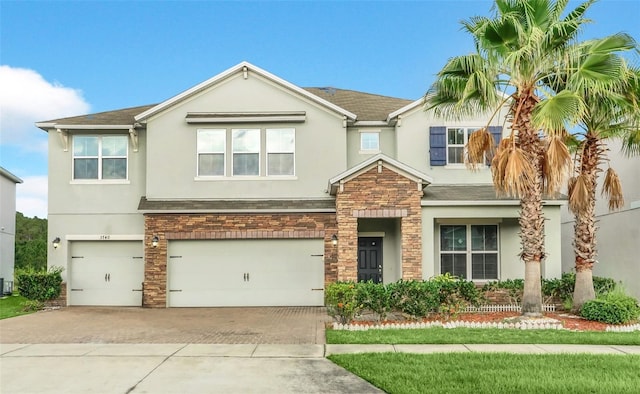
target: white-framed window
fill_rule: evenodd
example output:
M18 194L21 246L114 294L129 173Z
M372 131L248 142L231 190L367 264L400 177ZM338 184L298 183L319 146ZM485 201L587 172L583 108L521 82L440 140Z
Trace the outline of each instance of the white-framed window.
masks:
M105 135L101 136L81 135L73 136L73 180L126 180L128 169L128 136L124 135Z
M380 132L360 132L360 152L380 152Z
M261 129L232 129L232 148L233 156L232 160L233 176L260 176L260 170Z
M499 264L498 253L498 225L492 224L454 224L450 225L440 225L440 274L448 273L469 280L497 280L499 275L498 268Z
M268 176L290 176L295 174L295 130L292 128L285 128L283 129L266 129L266 143L267 173Z
M197 170L198 176L225 176L226 146L226 129L197 129Z
M474 132L480 128L478 127L449 127L447 130L447 164L465 164L465 145L467 144L469 136Z

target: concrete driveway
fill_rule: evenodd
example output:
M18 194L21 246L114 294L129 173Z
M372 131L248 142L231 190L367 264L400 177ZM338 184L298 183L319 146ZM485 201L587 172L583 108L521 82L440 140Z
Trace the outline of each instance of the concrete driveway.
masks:
M324 324L329 320L323 307L271 307L249 308L188 308L154 309L130 307L68 307L63 309L43 311L0 321L0 343L6 344L25 343L33 344L76 343L173 343L214 344L324 344Z

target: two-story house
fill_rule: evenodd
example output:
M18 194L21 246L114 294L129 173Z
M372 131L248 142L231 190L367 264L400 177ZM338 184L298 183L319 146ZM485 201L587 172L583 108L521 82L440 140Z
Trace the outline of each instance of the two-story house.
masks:
M370 280L392 282L402 279L425 279L446 272L476 281L523 277L524 266L519 259L518 200L495 198L489 167L472 172L464 166L464 146L471 132L487 124L487 115L450 123L424 111L423 100L412 101L341 89L298 87L245 61L159 104L54 120L36 124L49 133L49 236L60 240L49 248L49 265L63 266L69 305L141 305L149 307L323 305L324 284L340 280ZM560 202L549 200L545 204L547 258L542 269L545 277L560 276ZM504 114L489 125L497 141L504 131Z
M24 182L21 179L4 168L0 166L0 296L11 292L14 277L15 255L16 215L16 185Z

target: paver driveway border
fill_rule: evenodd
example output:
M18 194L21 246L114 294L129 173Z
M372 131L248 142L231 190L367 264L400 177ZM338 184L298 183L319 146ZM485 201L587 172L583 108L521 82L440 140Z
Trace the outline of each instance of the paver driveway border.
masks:
M16 343L169 343L266 344L325 344L325 324L330 320L324 307L258 307L236 308L177 308L157 309L133 307L68 307L0 320L0 343L8 344Z

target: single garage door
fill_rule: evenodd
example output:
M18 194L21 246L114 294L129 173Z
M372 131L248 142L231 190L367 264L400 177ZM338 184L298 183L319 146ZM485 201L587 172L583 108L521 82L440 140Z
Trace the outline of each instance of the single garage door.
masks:
M255 306L321 306L324 302L324 272L323 253L324 243L322 239L244 240L169 241L168 280L168 306L173 307Z
M70 286L69 305L124 306L142 306L142 285L144 274L143 246L141 241L108 241L96 242L78 241L71 243Z

